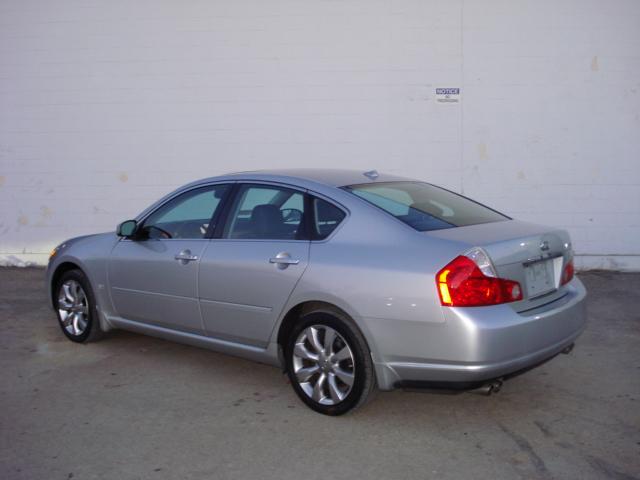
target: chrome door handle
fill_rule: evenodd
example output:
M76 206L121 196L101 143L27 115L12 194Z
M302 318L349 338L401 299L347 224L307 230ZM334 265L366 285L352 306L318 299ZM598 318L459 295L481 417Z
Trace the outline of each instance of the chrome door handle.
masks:
M299 260L298 259L284 258L270 258L269 261L270 263L279 264L294 265L299 264Z
M190 250L187 249L182 251L174 256L175 259L180 261L182 264L186 264L190 262L191 261L195 261L199 260L197 255L192 255Z
M286 268L290 265L295 265L299 264L300 260L291 258L289 253L285 252L279 252L276 256L269 259L269 263L276 264L278 268L282 269Z

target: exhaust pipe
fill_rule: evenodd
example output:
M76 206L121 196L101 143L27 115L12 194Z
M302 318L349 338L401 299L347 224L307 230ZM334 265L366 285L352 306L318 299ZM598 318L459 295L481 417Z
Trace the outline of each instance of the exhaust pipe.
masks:
M504 379L500 378L483 385L477 389L471 390L472 393L476 393L481 395L488 396L499 393L502 387Z
M571 353L574 348L575 343L572 343L560 352L563 354L567 354Z

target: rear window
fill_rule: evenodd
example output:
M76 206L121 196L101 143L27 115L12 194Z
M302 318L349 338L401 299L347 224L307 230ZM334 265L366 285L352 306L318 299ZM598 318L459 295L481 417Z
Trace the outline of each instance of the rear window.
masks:
M419 231L426 231L509 220L507 216L460 195L426 183L418 182L386 182L379 183L352 185L344 188L390 214Z

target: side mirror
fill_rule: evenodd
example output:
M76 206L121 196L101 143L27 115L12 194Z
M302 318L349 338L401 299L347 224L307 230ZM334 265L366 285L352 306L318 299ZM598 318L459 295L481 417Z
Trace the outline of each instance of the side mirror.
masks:
M300 210L291 208L292 209L283 209L282 211L283 221L286 223L300 223L302 219L302 213Z
M128 220L119 224L116 231L116 234L121 237L132 237L136 232L138 225L136 220Z

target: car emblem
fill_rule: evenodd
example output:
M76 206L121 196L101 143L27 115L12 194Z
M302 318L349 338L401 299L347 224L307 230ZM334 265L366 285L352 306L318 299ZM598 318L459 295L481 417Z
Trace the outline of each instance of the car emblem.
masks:
M541 242L540 246L540 250L545 251L549 250L549 242L545 240Z

